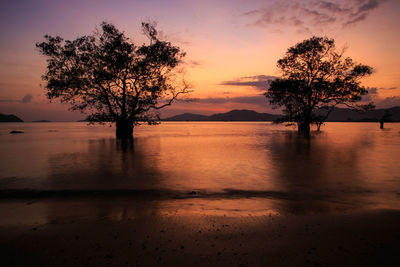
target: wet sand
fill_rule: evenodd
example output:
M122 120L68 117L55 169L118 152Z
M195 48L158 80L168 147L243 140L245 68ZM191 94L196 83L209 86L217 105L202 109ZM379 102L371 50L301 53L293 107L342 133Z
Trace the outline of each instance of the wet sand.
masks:
M229 200L225 199L212 199L158 200L125 197L120 198L114 197L22 199L3 199L0 205L2 216L0 220L0 250L2 266L268 266L399 266L400 262L400 211L387 209L355 209L349 206L331 205L328 209L326 205L304 206L302 210L297 209L285 210L280 208L279 202L285 202L286 207L297 200L282 200L246 198Z

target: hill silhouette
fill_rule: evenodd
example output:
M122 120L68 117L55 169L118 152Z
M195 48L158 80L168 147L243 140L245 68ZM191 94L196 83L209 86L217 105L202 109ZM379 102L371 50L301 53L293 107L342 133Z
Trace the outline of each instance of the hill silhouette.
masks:
M273 121L281 117L283 115L277 115L266 113L259 113L252 110L232 110L226 113L219 113L208 116L198 114L186 113L163 119L163 121Z
M251 110L232 110L225 113L219 113L208 116L199 114L187 113L182 114L162 119L164 121L274 121L282 117L284 115L280 115L265 113L261 113ZM391 115L387 120L389 122L400 122L400 107L393 107L386 109L378 109L362 113L346 108L335 108L328 117L327 121L334 122L378 122L387 109ZM322 109L317 113L323 114L328 111L326 109Z
M378 122L383 115L384 115L386 110L392 115L386 121L399 122L400 120L400 107L394 107L386 109L377 109L362 113L350 109L342 108L335 108L328 117L327 121L346 122L346 121L351 122L351 121L358 122ZM322 110L319 112L327 112Z
M5 114L1 114L0 112L0 122L23 122L23 120L16 116L12 114L9 115Z

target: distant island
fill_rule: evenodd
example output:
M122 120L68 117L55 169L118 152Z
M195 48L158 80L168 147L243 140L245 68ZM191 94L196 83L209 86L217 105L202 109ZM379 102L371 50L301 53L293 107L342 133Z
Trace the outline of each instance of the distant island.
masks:
M233 110L225 113L219 113L208 116L199 114L186 113L162 119L162 121L274 121L282 117L283 115L265 113L261 113L251 110ZM329 122L378 122L387 110L391 115L387 120L389 122L400 122L400 107L393 107L386 109L377 109L363 113L358 112L347 108L335 108L331 113L327 120ZM323 109L319 112L324 113Z
M49 120L34 120L36 121L31 121L34 122L52 122Z
M379 122L382 117L385 113L385 112L389 112L390 116L386 121L389 122L400 122L400 107L391 107L393 108L381 109L377 109L362 113L363 112L358 112L351 109L339 108L335 108L328 117L327 121L336 122Z
M208 116L204 115L188 113L183 113L185 114L178 115L161 120L166 121L273 121L283 116L281 115L277 115L265 113L259 113L252 110L233 110L226 113L219 113Z
M0 122L23 122L23 120L16 116L12 114L9 115L0 113Z

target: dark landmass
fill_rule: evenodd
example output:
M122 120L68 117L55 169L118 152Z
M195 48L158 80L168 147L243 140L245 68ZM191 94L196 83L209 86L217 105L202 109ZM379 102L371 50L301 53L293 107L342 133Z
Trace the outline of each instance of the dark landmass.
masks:
M259 113L252 110L233 110L226 113L219 113L208 116L204 115L188 113L178 115L161 120L165 121L273 121L283 116L281 115L277 115L265 113Z
M161 120L166 121L206 121L210 120L209 117L209 116L197 114L189 113L186 113L182 114L167 118Z
M272 121L277 119L281 117L281 115L276 115L265 113L260 113L250 110L233 110L226 113L221 113L215 114L210 116L211 120L218 121Z
M14 130L9 132L11 133L9 134L20 134L25 132L22 131L18 131Z
M9 115L5 114L1 114L0 112L0 122L23 122L23 120L12 114Z
M328 117L327 121L336 122L379 122L382 117L387 110L391 116L385 121L390 122L400 122L400 107L393 107L386 109L377 109L363 113L355 111L350 109L340 108L335 108Z
M36 121L31 121L34 122L52 122L49 120L34 120Z
M250 110L233 110L226 113L219 113L208 116L198 114L186 113L163 119L163 121L274 121L282 117L282 115L271 114L267 113L260 113ZM400 122L400 107L393 107L386 109L378 109L362 113L346 108L335 108L328 117L327 121L332 122L379 122L386 110L392 115L387 120L387 122ZM318 114L323 114L327 112L327 109L323 109L318 112Z

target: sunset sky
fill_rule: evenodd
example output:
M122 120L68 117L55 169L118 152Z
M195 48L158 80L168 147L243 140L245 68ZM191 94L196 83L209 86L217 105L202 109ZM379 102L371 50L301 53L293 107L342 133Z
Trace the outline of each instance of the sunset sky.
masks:
M156 20L163 38L182 48L187 54L185 61L186 75L194 90L190 97L195 98L195 102L179 102L161 112L162 117L187 112L205 114L224 112L234 109L251 109L261 112L275 112L262 94L266 89L266 81L280 74L275 64L289 47L313 35L335 38L337 46L347 48L345 55L374 68L374 74L362 82L370 88L370 97L378 107L400 106L400 0L238 0L212 1L204 0L170 1L166 0L128 1L99 1L71 0L67 1L43 0L32 1L6 0L1 3L0 18L1 22L0 61L0 113L14 114L26 121L45 119L56 121L72 121L86 117L78 112L70 112L67 105L51 103L45 98L41 78L46 66L45 59L35 47L35 43L43 40L45 34L58 35L66 39L72 39L92 32L103 21L110 22L123 31L138 45L146 40L141 34L140 25L142 21Z

